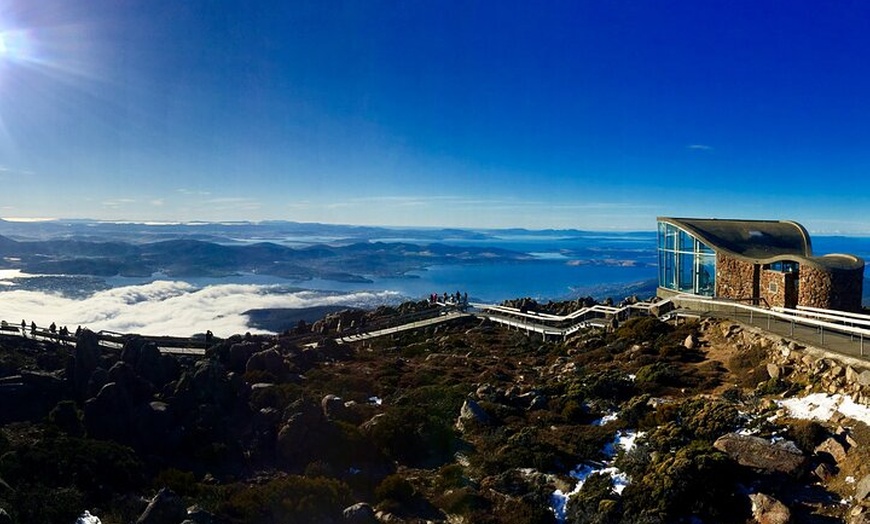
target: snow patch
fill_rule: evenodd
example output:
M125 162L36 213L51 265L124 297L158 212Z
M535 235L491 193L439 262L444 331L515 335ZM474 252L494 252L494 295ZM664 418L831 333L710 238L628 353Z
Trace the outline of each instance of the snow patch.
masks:
M578 493L588 477L595 473L601 473L609 475L612 479L614 493L621 494L630 481L627 475L611 465L619 450L630 451L635 447L637 438L643 435L643 432L628 430L617 432L613 441L605 445L603 453L608 457L603 465L580 464L568 474L577 481L573 489L566 493L558 489L553 492L550 499L551 508L559 524L565 522L567 504L570 498Z
M870 425L870 407L856 403L851 397L841 394L828 395L823 393L814 393L804 397L781 400L777 401L777 405L786 409L791 417L801 419L828 421L837 413L850 418Z
M611 413L605 415L601 418L594 420L590 425L597 426L603 426L618 419L618 413Z

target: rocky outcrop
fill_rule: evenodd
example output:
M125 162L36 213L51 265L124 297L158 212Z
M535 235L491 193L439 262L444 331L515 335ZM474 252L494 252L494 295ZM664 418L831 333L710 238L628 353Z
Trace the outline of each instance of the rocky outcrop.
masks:
M723 452L740 465L768 472L778 472L798 476L802 473L807 464L807 458L792 441L781 441L773 443L760 437L730 433L721 437L715 441L714 447Z
M754 519L757 524L788 524L791 520L791 513L787 506L778 500L768 495L759 493L749 495L751 503L752 513Z
M187 515L186 507L180 497L167 488L163 488L154 496L143 513L137 519L136 524L178 524L184 520Z
M372 507L368 503L362 502L348 507L343 510L343 517L345 523L352 524L377 524L378 520Z
M89 381L93 372L97 369L101 362L101 351L97 335L88 329L82 330L77 339L74 353L72 371L71 376L75 392L80 400L85 400Z
M482 407L476 402L470 399L466 399L461 408L456 424L457 429L464 432L476 426L485 425L489 423L490 417Z

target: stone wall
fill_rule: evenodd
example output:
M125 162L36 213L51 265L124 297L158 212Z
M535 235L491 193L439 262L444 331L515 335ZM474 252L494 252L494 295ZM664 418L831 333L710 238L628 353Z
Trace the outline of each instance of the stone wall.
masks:
M798 291L797 287L798 277L797 273L785 273L780 271L766 270L761 270L759 292L763 304L765 303L770 306L794 307L798 301Z
M800 270L800 276L798 304L803 306L850 311L860 311L863 289L863 267L853 270L823 269L806 264L802 264Z
M716 285L715 296L720 298L747 299L753 297L753 282L755 277L756 267L754 264L737 259L721 253L717 253L716 258Z

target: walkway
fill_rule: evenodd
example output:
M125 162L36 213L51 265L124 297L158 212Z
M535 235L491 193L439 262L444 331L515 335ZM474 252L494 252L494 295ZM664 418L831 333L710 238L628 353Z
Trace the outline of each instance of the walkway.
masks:
M417 329L472 316L471 314L453 310L455 311L444 311L441 315L434 317L368 332L363 332L337 338L336 341L340 343L345 343L356 342L406 331Z

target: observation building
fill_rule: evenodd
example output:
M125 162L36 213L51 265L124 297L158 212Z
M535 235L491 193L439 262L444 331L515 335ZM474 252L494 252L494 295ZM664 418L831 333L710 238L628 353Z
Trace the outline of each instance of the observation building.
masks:
M793 308L801 306L848 311L861 311L864 261L856 256L845 254L813 255L810 236L804 227L794 221L705 219L658 217L658 295L663 298L680 294L691 294L739 301L755 305Z

